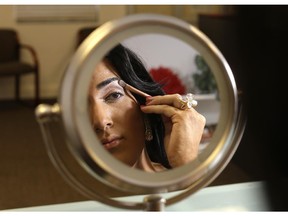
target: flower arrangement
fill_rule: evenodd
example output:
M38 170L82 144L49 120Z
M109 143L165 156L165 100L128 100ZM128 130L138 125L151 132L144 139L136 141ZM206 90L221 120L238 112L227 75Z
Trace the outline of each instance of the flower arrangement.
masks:
M159 83L162 87L165 93L170 94L178 93L179 94L186 94L186 88L177 74L170 69L165 67L159 66L161 67L155 68L151 68L149 72L150 72L151 76L154 80L154 81Z

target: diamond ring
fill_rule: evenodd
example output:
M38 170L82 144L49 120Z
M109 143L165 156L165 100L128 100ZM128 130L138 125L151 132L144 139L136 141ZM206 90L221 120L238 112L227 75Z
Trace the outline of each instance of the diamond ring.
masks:
M192 107L196 107L198 103L194 98L192 93L189 93L185 95L180 97L179 99L180 105L180 109L184 110L187 109L191 109Z

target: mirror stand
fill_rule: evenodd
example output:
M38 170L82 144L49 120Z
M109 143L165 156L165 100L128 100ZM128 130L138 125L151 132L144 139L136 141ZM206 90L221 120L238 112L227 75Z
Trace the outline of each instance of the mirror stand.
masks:
M166 200L165 198L164 198L159 195L149 195L145 197L143 201L145 206L146 206L145 211L164 211Z
M164 211L165 207L180 201L206 186L214 180L224 168L230 160L237 148L245 127L244 114L239 106L236 84L231 70L224 57L210 39L193 26L178 19L171 17L149 14L143 15L133 15L103 25L94 31L83 43L75 54L66 72L59 97L59 103L53 105L41 104L35 109L36 118L39 123L49 157L62 176L77 190L88 198L117 208L146 211ZM140 170L133 169L121 163L106 151L100 143L92 128L88 113L87 96L88 85L96 65L111 48L123 40L143 33L147 34L154 33L166 34L179 39L198 50L201 55L206 59L208 64L214 69L215 76L219 89L219 97L221 101L221 110L218 124L210 143L199 156L199 160L195 160L190 163L165 172L153 173L144 173ZM134 202L114 199L115 197L142 195L142 201L136 202L132 196ZM63 137L53 136L54 130L62 130ZM166 192L181 192L171 197L164 198Z

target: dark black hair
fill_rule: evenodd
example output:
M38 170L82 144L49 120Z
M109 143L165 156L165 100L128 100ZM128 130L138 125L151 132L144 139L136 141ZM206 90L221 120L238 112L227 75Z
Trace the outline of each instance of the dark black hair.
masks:
M118 74L122 80L140 90L152 96L165 94L160 85L153 80L150 75L143 63L137 54L128 48L120 44L111 49L106 55L105 58L108 62ZM164 125L160 114L147 114L147 117L150 123L153 134L153 139L150 141L146 141L146 146L147 152L151 161L162 164L165 168L171 168L166 153L164 145L164 134L165 132ZM138 95L133 94L140 105L141 104L145 104L146 99Z

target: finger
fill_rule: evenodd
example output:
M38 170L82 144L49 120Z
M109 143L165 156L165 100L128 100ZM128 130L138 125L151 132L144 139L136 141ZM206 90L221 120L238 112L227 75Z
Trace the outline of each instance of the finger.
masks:
M172 106L176 108L180 108L182 104L181 105L180 98L181 100L181 95L179 94L169 94L171 95L166 95L150 97L146 98L146 105L168 105Z
M178 109L173 106L168 105L164 104L165 105L152 105L140 106L141 110L145 113L149 113L160 114L165 116L169 118L171 118L171 117L179 112L183 112L183 111Z

